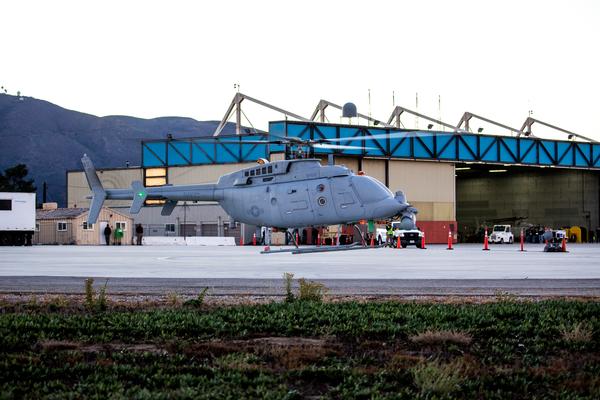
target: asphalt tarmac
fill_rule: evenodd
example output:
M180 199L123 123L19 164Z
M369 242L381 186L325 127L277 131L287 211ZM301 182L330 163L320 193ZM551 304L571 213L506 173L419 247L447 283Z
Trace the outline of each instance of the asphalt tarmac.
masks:
M482 251L480 245L462 245L449 252L443 245L430 245L425 251L414 248L400 249L370 249L341 252L293 255L289 253L260 254L260 247L144 246L45 246L0 248L0 293L82 293L84 277L109 278L110 292L128 294L163 294L168 291L189 294L198 293L200 288L210 287L212 295L282 295L282 276L285 272L324 283L332 294L345 295L492 295L503 292L526 296L600 296L600 244L569 245L567 253L544 253L541 245L528 245L525 252L520 252L518 245L495 245L488 251Z

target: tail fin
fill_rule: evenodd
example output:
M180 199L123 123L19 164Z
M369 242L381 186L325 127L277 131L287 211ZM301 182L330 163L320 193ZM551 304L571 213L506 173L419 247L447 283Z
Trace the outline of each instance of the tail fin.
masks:
M96 223L96 221L102 208L104 201L106 198L106 193L97 175L93 164L90 158L85 153L81 160L82 162L87 181L89 186L92 191L92 197L87 222L89 224Z
M133 197L133 201L130 210L130 214L138 214L145 201L147 196L147 193L145 188L140 181L134 181L132 183Z

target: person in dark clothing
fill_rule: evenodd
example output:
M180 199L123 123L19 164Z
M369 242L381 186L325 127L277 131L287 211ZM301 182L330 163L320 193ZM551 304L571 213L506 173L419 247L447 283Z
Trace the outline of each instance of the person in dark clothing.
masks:
M104 230L105 242L106 240L106 245L110 245L110 239L112 231L111 226L107 224Z
M141 224L138 223L136 226L136 233L137 245L142 245L143 232L143 228Z

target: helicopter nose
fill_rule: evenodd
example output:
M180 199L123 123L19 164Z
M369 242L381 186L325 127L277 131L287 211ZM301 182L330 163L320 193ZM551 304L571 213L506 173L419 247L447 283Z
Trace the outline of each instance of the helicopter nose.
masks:
M387 218L392 217L399 214L403 210L403 205L393 198L388 198L380 201L375 209L374 213L376 216L376 218Z

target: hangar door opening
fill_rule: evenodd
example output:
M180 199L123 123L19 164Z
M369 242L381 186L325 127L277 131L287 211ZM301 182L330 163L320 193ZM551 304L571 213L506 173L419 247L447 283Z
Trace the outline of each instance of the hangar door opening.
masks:
M484 228L499 224L511 225L516 238L523 227L523 231L548 228L554 229L573 228L574 233L578 227L581 232L580 240L585 242L597 241L600 234L600 207L599 203L600 183L600 173L588 170L567 169L476 164L456 164L456 198L459 241L466 242L482 242Z

